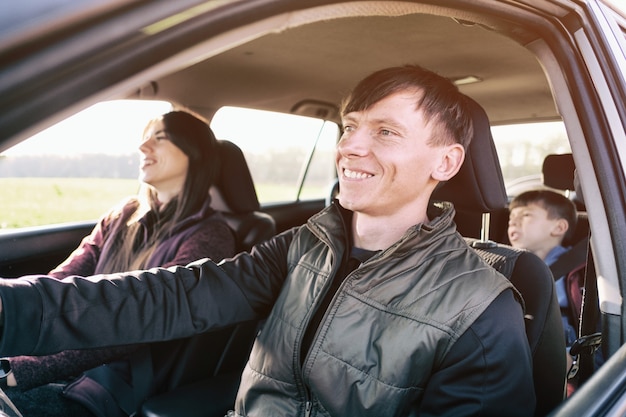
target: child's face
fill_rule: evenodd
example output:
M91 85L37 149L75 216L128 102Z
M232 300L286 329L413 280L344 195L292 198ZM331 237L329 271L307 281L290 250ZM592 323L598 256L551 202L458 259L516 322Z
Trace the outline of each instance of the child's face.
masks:
M508 227L508 237L513 247L527 249L543 259L551 249L560 244L563 236L562 225L564 219L549 219L547 210L537 204L531 203L525 206L520 206L513 209L510 213Z

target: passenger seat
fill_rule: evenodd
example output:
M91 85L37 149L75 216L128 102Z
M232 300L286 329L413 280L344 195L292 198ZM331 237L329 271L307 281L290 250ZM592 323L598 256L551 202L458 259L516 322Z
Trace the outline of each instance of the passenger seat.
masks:
M247 360L261 322L257 321L248 321L236 325L191 337L182 347L177 342L162 342L163 346L173 346L169 353L153 359L168 364L169 373L159 375L159 380L166 380L165 392L158 392L144 403L141 410L135 415L146 417L158 416L187 417L207 415L213 407L220 410L221 416L225 407L232 406L238 388L240 375ZM240 148L232 142L225 140L218 140L221 165L220 173L214 187L210 189L212 200L212 207L223 214L235 235L237 252L248 251L256 244L272 238L276 233L274 218L260 211L260 206L248 165ZM213 403L209 402L208 398L214 398Z
M248 251L255 245L271 238L276 234L276 227L274 219L269 215L260 211L260 206L251 174L243 153L238 146L228 140L218 140L221 166L220 173L215 185L209 190L212 198L212 207L223 214L228 224L234 232L236 237L237 251Z

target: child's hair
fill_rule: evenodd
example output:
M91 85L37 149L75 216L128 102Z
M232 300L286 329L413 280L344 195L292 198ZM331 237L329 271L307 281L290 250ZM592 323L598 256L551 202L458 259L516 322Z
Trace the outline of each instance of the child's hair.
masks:
M568 223L568 229L564 236L563 241L568 241L574 236L577 220L577 210L575 204L569 199L563 195L557 192L549 190L542 189L527 191L515 197L509 204L509 210L519 207L531 204L535 204L540 206L547 211L549 219L565 219Z

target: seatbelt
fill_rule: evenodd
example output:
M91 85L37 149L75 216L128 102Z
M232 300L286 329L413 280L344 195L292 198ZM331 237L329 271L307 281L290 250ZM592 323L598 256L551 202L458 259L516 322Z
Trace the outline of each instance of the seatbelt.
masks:
M84 372L84 374L98 383L108 391L115 399L118 405L127 415L132 416L147 398L150 391L150 384L152 380L152 359L149 348L142 348L132 353L129 357L132 379L132 385L127 383L117 372L106 365L102 365Z
M589 249L587 257L587 263L585 271L584 290L582 298L582 307L579 333L580 339L584 339L582 344L585 349L581 353L579 363L579 386L589 378L594 371L594 359L595 353L600 346L602 341L601 333L597 333L598 313L598 294L595 269L593 258Z
M552 272L554 279L557 280L565 275L580 265L586 262L587 258L589 240L589 236L588 236L578 242L568 251L562 255L549 267Z
M570 352L574 360L572 367L568 374L568 379L577 378L577 385L580 386L594 373L594 357L597 350L600 346L602 342L602 334L597 332L598 312L598 295L594 261L589 246L589 238L587 238L587 249L580 321L578 332L579 337L572 345Z

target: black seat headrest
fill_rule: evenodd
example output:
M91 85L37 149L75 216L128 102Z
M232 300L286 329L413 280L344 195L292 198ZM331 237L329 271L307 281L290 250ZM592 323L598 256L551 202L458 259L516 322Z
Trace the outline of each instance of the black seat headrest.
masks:
M567 190L574 191L575 189L574 183L575 171L575 166L572 154L568 153L569 154L550 154L545 157L542 168L543 180L543 185L560 190Z
M218 149L220 156L221 169L214 187L211 187L210 193L212 197L212 205L215 210L238 213L246 213L260 210L260 206L252 178L245 158L240 148L232 142L225 140L218 140Z
M578 211L578 217L587 225L587 220L586 215L579 213L586 210L576 169L572 153L565 154L550 154L545 157L542 167L543 185L557 190L566 191L566 195L574 202Z
M507 207L508 201L500 164L491 132L489 119L483 108L471 98L466 96L473 123L474 135L466 152L465 159L458 173L451 179L444 183L440 183L433 193L432 200L451 201L457 210L484 213L497 211Z

